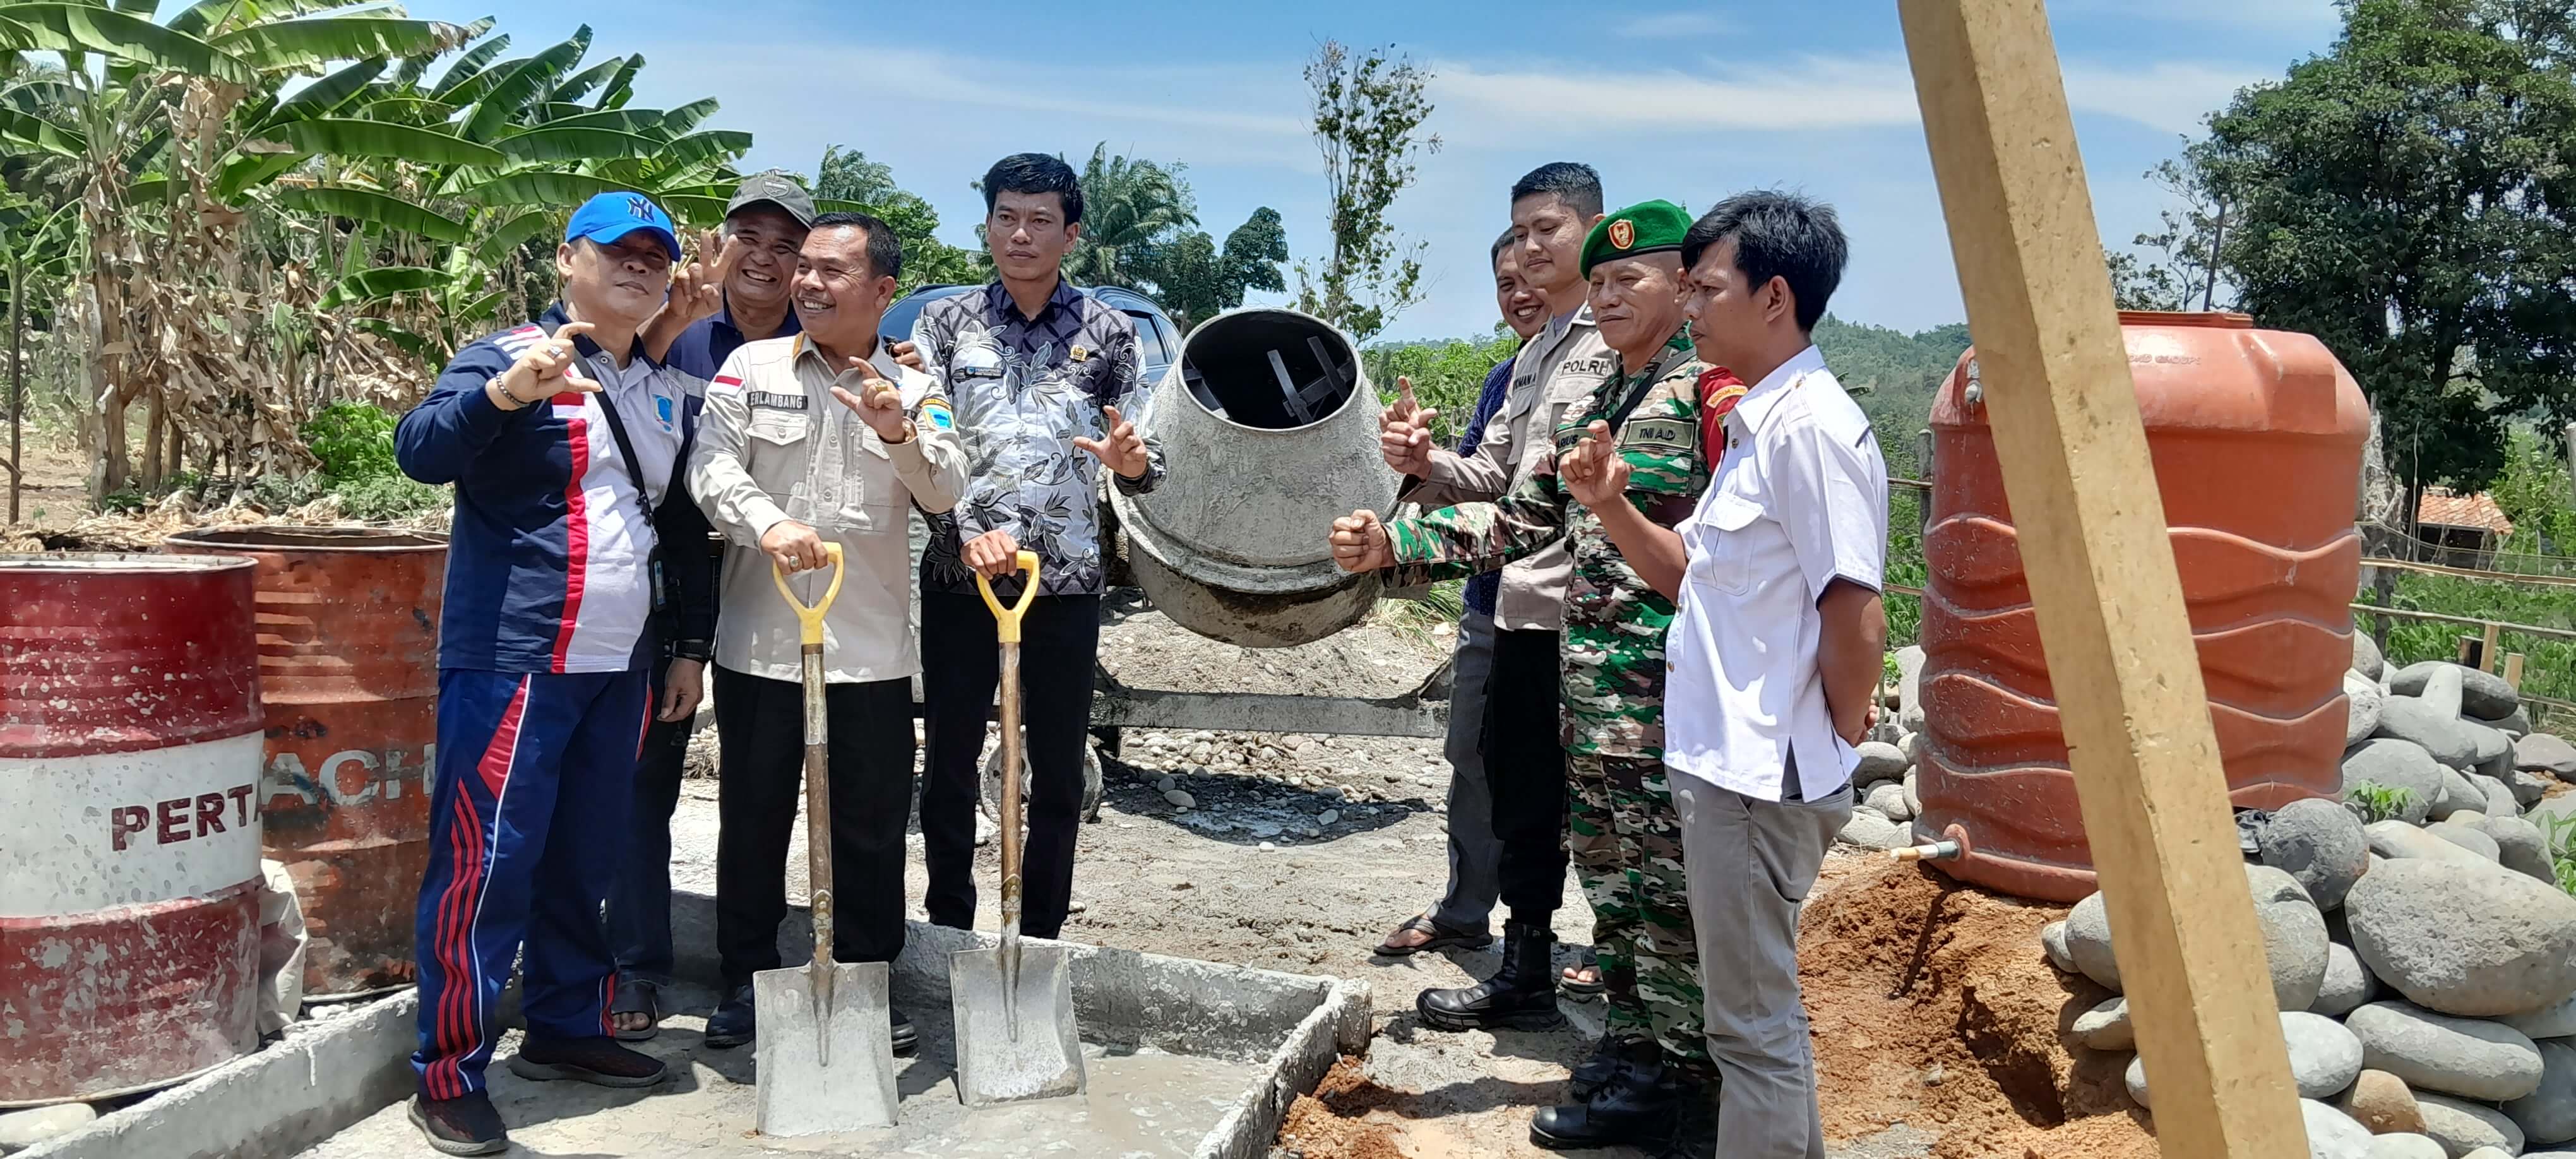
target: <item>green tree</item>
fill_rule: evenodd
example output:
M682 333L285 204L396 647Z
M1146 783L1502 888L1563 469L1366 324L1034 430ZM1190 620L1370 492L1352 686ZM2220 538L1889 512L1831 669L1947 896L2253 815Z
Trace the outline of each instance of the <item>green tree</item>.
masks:
M2221 295L2222 265L2217 255L2227 227L2226 204L2211 194L2197 154L2188 149L2180 159L2167 159L2145 174L2182 207L2160 210L2161 230L2134 236L2137 252L2105 251L2118 307L2125 310L2174 311L2213 310L2229 300Z
M1154 289L1142 260L1175 235L1198 225L1194 194L1180 175L1186 166L1178 163L1167 166L1150 160L1109 154L1104 143L1098 144L1079 177L1085 205L1081 237L1068 255L1063 272L1078 285L1116 285L1148 292Z
M2211 122L2211 138L2189 151L2197 189L2230 211L2220 261L2246 309L2270 326L2308 332L2327 342L2378 410L2390 467L2414 487L2440 482L2480 489L2504 466L2508 416L2575 417L2576 286L2576 184L2568 164L2576 155L2576 0L2350 0L2342 35L2326 53L2293 66L2284 80L2248 88Z
M832 145L827 147L811 185L813 194L816 198L877 205L901 191L894 180L890 166L866 158L863 152Z
M1417 157L1441 149L1439 136L1417 137L1417 131L1434 109L1425 89L1433 74L1387 48L1370 49L1356 56L1337 40L1323 43L1303 73L1311 91L1312 130L1324 163L1330 205L1331 249L1319 264L1297 263L1299 307L1343 329L1362 343L1384 331L1397 315L1423 298L1421 257L1426 243L1398 239L1385 217L1397 196L1415 181Z
M510 43L485 21L463 26L408 19L360 0L196 4L160 20L153 0L98 5L0 2L0 142L58 160L78 210L70 247L83 264L81 291L64 304L75 327L96 334L83 426L96 497L127 488L129 406L145 405L140 482L147 491L178 474L192 442L202 464L221 454L237 473L299 468L312 460L297 434L304 418L337 396L404 403L462 334L527 307L548 228L590 193L638 189L662 199L686 219L705 220L749 135L697 128L717 107L708 100L665 112L627 108L641 56L614 57L583 68L590 29L523 59L498 59ZM439 80L428 80L433 62L453 56Z
M1153 295L1184 331L1220 313L1241 305L1248 290L1285 291L1282 267L1289 259L1283 220L1276 210L1263 206L1228 236L1221 251L1205 231L1188 232L1139 256L1135 265L1154 288Z
M1493 333L1482 338L1384 344L1366 348L1364 356L1370 378L1380 392L1392 397L1398 378L1410 378L1417 399L1425 406L1439 410L1434 437L1441 445L1454 447L1461 438L1477 404L1485 378L1495 365L1513 356L1520 346L1519 338L1498 322Z
M885 221L903 245L904 267L897 289L904 294L923 285L978 283L989 276L989 256L982 251L949 245L935 236L941 219L927 200L898 186L889 165L867 159L861 151L828 146L809 185L820 208L865 211Z

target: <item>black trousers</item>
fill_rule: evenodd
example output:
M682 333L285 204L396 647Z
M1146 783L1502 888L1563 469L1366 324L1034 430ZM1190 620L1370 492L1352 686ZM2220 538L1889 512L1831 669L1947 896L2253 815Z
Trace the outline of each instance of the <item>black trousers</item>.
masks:
M693 718L674 722L654 721L647 730L638 763L625 863L607 901L606 921L621 980L644 980L667 988L673 981L675 955L671 927L671 824L681 792L687 750L694 723ZM664 686L659 672L648 688L649 702L659 711Z
M1509 911L1506 921L1547 926L1562 903L1568 860L1564 842L1566 775L1562 741L1559 632L1532 630L1498 630L1495 651L1487 684L1482 752L1492 792L1493 829L1500 846L1500 899Z
M1094 686L1100 602L1097 596L1039 596L1022 623L1021 668L1022 715L1031 789L1024 806L1027 837L1023 850L1023 932L1033 937L1056 938L1067 915L1082 794L1082 766ZM974 877L974 809L980 793L983 745L1000 675L996 621L978 596L924 592L921 605L927 750L921 819L928 873L927 915L934 924L972 929L979 895Z
M717 667L715 671L716 715L720 741L720 830L717 855L717 944L727 990L749 984L755 972L780 967L779 927L786 915L786 858L803 794L803 691L800 683L767 679ZM904 837L914 753L909 679L826 686L826 712L835 911L835 961L847 962L891 961L904 946Z

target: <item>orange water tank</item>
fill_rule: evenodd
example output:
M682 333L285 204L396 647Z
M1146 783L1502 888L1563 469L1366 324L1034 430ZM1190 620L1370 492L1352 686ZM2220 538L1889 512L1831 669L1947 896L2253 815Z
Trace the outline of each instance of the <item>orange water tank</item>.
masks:
M2123 333L2233 804L2269 809L2303 797L2338 794L2347 709L2341 678L2352 662L2350 603L2357 588L2362 545L2354 527L2359 468L2370 415L2358 386L2321 342L2309 335L2256 329L2244 315L2123 313ZM2071 903L2096 889L2090 852L1985 406L1973 349L1939 391L1931 415L1935 444L1931 523L1923 541L1929 573L1924 597L1920 824L1937 835L1957 826L1968 852L1940 865L1959 878L2023 896Z

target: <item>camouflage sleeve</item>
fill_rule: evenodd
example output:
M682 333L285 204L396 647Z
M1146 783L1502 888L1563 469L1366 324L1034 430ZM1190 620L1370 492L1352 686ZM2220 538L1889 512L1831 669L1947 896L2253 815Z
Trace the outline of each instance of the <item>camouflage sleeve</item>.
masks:
M1568 499L1552 471L1534 471L1495 502L1463 504L1386 524L1397 564L1383 573L1390 584L1405 586L1466 577L1498 569L1537 553L1560 538L1564 532Z

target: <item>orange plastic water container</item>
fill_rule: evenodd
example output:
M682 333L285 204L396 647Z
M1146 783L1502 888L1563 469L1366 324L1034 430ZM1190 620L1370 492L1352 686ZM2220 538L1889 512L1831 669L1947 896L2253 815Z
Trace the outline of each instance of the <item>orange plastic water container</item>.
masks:
M2359 468L2370 417L2362 392L2323 344L2310 335L2256 329L2245 315L2123 313L2123 333L2233 804L2270 809L2304 797L2337 795L2347 712L2341 677L2352 663L2350 602L2357 588L2362 544L2354 528ZM2035 899L2072 902L2096 890L2093 865L2051 684L1971 349L1938 393L1931 415L1935 444L1931 523L1923 541L1929 573L1922 620L1924 731L1920 744L1921 827L1961 837L1966 853L1939 865L1961 879Z

